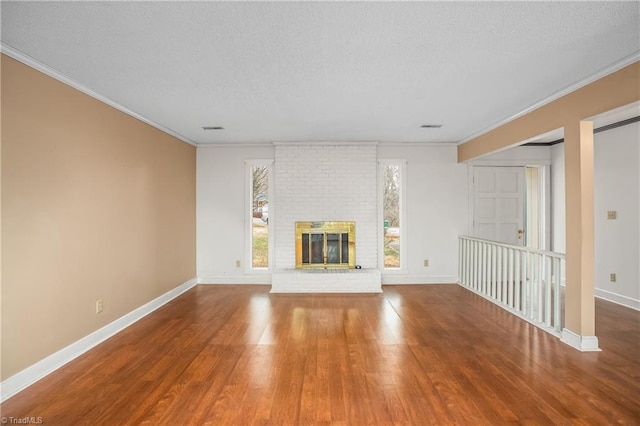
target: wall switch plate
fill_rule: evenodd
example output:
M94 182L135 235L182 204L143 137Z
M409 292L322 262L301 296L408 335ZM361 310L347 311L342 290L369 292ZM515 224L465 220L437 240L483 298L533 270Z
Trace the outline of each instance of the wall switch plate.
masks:
M610 281L612 282L616 282L616 275L615 273L611 273L610 276Z
M615 220L617 217L617 212L615 211L607 211L607 219L610 220Z
M102 299L98 299L95 304L95 307L96 313L101 313L103 310L103 301Z

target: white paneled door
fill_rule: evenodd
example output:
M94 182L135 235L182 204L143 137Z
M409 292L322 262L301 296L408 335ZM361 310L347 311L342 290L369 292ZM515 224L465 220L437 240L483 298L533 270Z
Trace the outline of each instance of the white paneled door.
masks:
M474 217L473 227L475 237L516 245L524 245L524 196L525 190L524 167L489 167L475 166L474 171L473 189L474 193Z

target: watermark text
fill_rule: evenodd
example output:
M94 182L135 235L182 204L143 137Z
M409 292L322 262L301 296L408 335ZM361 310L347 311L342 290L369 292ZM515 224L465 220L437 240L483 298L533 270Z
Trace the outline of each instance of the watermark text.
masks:
M37 416L28 416L18 417L8 416L4 416L0 418L0 423L4 425L4 424L13 425L36 425L45 423L43 417Z

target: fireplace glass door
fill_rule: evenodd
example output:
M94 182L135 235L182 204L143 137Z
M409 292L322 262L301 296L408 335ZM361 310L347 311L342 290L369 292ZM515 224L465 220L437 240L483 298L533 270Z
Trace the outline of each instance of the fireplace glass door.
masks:
M353 267L355 263L355 228L352 222L296 222L296 268L346 268Z

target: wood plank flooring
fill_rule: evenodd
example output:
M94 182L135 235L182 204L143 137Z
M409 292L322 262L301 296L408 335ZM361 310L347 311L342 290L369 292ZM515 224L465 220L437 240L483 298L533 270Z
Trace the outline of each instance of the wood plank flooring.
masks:
M285 425L379 425L640 424L640 312L597 300L597 332L603 352L581 353L457 285L432 285L424 286L385 286L382 295L270 295L268 286L198 286L4 403L0 408L4 417L40 416L46 425L241 425L262 424Z

